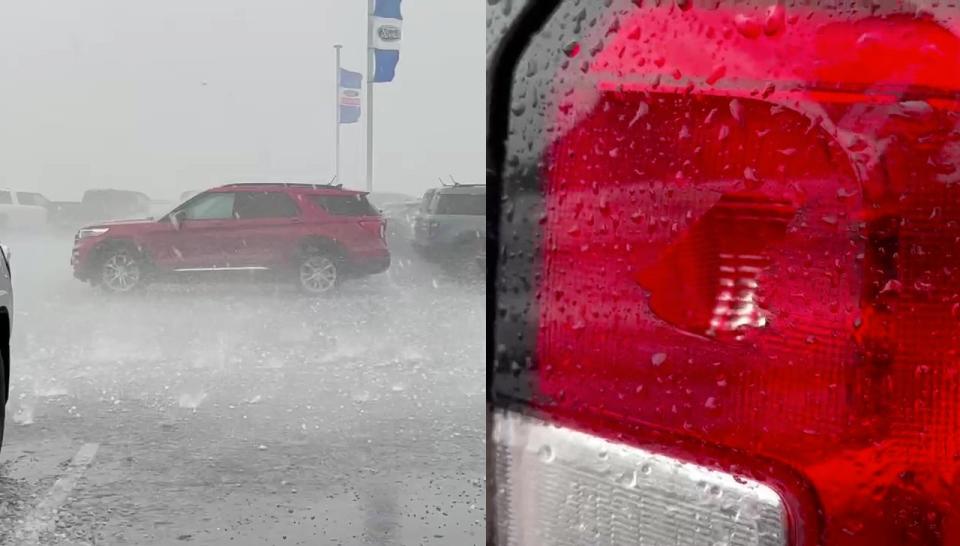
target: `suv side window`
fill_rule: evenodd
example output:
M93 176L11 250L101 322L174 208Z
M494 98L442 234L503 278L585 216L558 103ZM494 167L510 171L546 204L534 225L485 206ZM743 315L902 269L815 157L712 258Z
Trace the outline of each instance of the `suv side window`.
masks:
M242 192L237 194L236 203L236 218L241 219L272 218L286 218L298 216L299 212L298 206L288 194L279 192Z
M323 208L330 214L336 216L377 216L377 212L364 195L356 194L354 195L315 195L311 196L311 200L317 205Z
M7 191L0 191L0 204L12 204L12 199L11 192Z
M188 206L183 209L188 220L205 220L228 219L234 218L234 205L236 198L236 194L231 192L214 192L199 197L191 202Z
M481 216L486 214L486 198L485 194L466 194L448 193L446 194L439 194L436 201L435 212L440 215L462 215Z

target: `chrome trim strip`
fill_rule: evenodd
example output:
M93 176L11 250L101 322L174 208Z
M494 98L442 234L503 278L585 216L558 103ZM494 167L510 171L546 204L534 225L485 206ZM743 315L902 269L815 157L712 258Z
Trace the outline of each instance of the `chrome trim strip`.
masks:
M237 271L260 270L268 270L271 268L260 266L251 266L249 267L222 267L200 268L182 268L174 269L175 272L194 272L217 271Z

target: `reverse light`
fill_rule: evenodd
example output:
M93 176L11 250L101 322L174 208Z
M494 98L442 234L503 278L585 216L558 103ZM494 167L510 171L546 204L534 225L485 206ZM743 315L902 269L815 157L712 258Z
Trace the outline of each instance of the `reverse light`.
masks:
M601 438L503 410L494 413L492 438L495 445L496 521L497 544L525 546L560 545L614 545L637 544L689 546L717 545L738 546L785 546L787 513L776 491L760 483Z

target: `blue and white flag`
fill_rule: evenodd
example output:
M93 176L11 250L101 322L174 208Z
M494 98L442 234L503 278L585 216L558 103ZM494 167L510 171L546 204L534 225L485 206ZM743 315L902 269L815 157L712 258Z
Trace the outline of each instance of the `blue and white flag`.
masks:
M375 59L375 69L372 82L389 82L394 79L396 67L398 62L402 23L402 16L400 10L401 0L375 0L375 6L369 22L372 27L373 47Z
M359 120L361 111L361 97L362 77L362 73L346 70L341 68L339 75L338 95L339 113L339 123L344 124L355 123Z

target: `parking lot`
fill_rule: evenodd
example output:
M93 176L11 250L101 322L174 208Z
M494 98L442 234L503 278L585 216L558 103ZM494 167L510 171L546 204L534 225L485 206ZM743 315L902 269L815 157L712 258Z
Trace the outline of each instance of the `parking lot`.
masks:
M480 542L483 530L483 427L484 291L482 285L450 279L396 250L390 273L347 284L332 297L306 298L285 284L240 282L153 286L138 295L108 296L71 278L69 265L71 236L10 237L16 304L12 349L12 377L5 443L0 461L0 543L87 544L278 544L463 544Z

